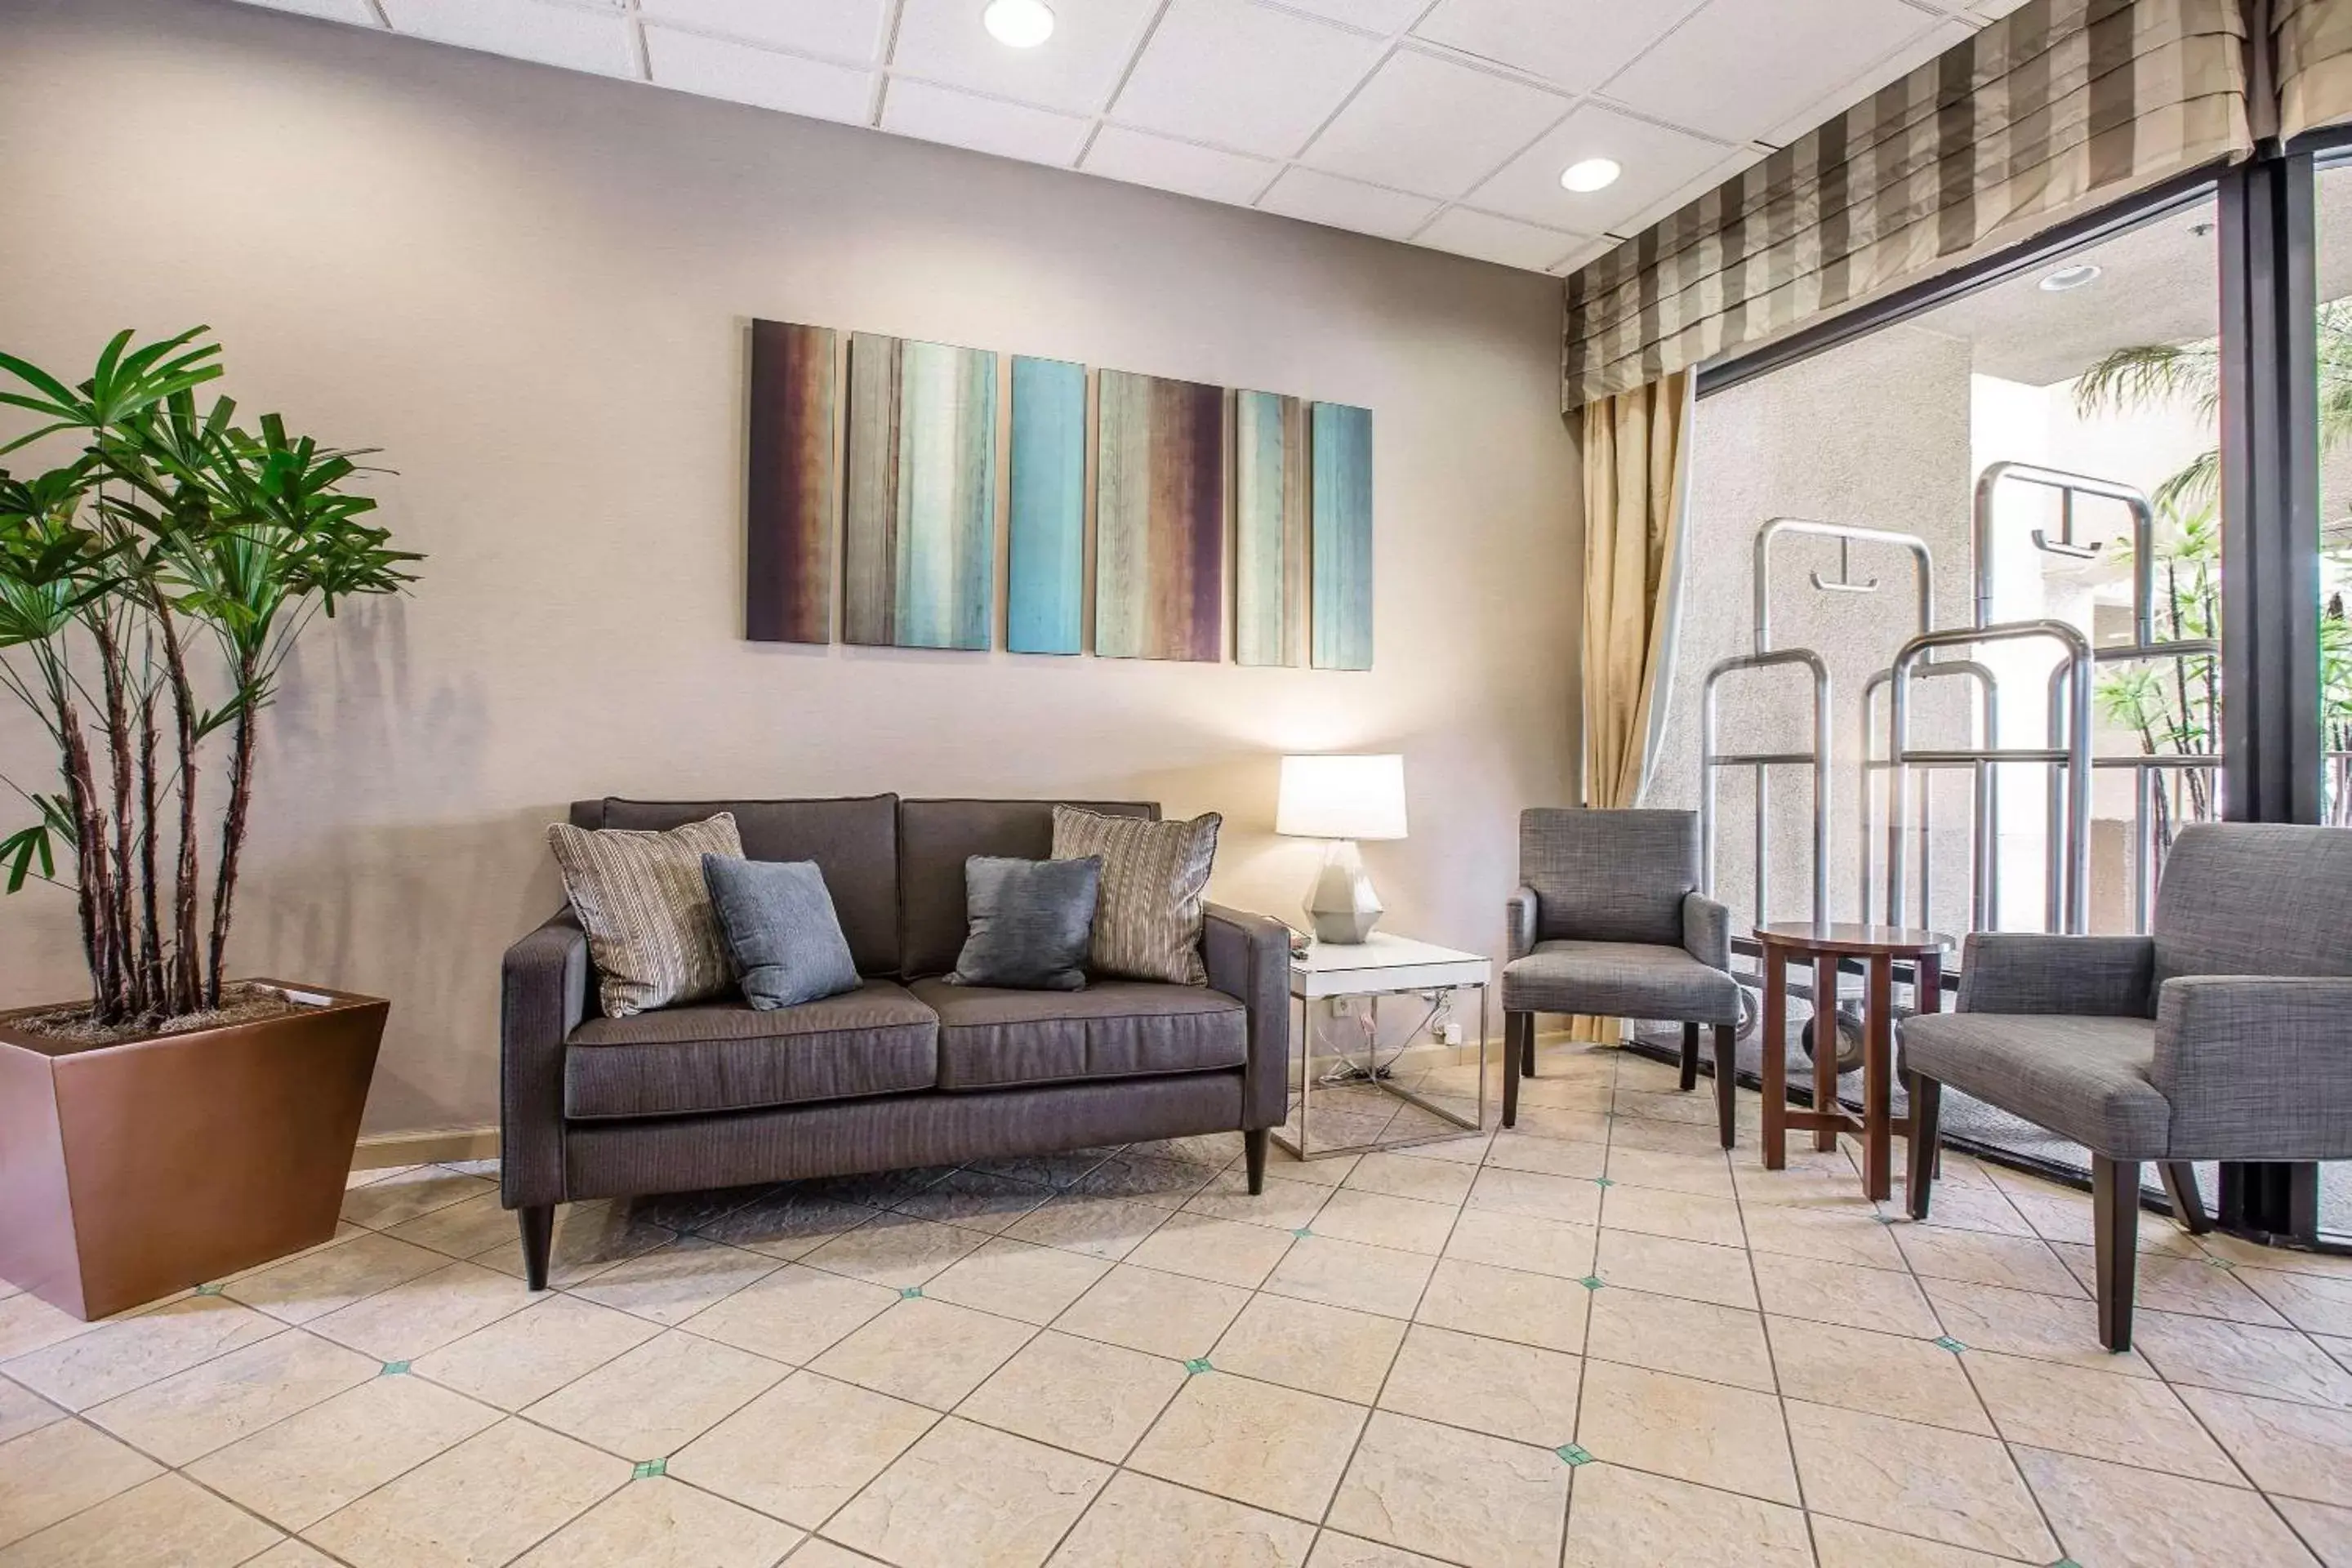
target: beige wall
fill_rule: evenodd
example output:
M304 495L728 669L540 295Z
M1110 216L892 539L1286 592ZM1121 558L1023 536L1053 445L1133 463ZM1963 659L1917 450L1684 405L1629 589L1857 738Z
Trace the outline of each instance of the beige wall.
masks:
M212 323L229 347L233 391L336 440L383 447L384 517L430 559L413 598L349 614L305 644L268 730L235 966L384 994L395 1004L368 1121L376 1131L481 1123L494 1118L498 952L561 900L539 829L575 795L922 793L1138 795L1229 817L1214 891L1227 900L1293 914L1317 850L1271 837L1276 753L1287 748L1396 748L1407 754L1412 837L1366 849L1399 931L1495 951L1520 805L1570 798L1579 551L1576 456L1555 410L1559 288L1549 279L1063 173L201 0L0 0L0 347L61 368L86 364L110 330ZM1377 411L1378 667L1369 675L745 644L740 633L744 321L757 315L913 335L1365 405ZM66 900L26 893L0 905L0 1005L63 997L80 983ZM5 772L39 763L35 732L12 712L0 721Z

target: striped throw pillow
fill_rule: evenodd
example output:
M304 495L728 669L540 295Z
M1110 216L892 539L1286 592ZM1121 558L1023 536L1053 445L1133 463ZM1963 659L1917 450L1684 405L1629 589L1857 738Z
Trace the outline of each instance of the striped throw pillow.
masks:
M704 854L741 858L742 849L734 816L725 813L667 831L585 830L565 824L551 825L547 834L571 902L587 934L590 955L598 972L600 1005L607 1017L619 1018L676 1004L710 999L730 991L734 982L702 867Z
M1059 805L1054 808L1052 857L1059 860L1097 856L1103 862L1099 897L1090 938L1089 967L1100 974L1204 986L1207 978L1201 950L1207 888L1223 817L1213 812L1188 821L1153 821Z

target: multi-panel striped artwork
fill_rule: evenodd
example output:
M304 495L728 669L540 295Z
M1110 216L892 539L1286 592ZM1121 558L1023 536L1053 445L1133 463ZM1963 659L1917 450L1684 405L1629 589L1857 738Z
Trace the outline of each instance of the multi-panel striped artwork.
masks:
M983 651L1000 646L996 584L1005 582L1001 646L1010 652L1217 662L1227 655L1240 665L1368 670L1373 645L1371 414L1363 408L1108 370L1095 375L1092 431L1086 365L995 353L861 332L849 334L845 398L840 334L831 329L756 321L751 331L745 632L753 641L831 642L835 584L842 592L838 637L854 644ZM998 559L999 510L1006 512L1003 563Z
M1317 402L1313 406L1312 583L1312 665L1318 669L1366 670L1371 667L1373 640L1371 414L1360 407Z
M846 509L844 533L844 637L847 642L916 647L987 649L992 645L994 615L997 416L997 365L994 353L856 332L851 338Z
M1206 661L1222 658L1225 539L1224 394L1216 386L1106 370L1098 383L1095 649L1099 656Z
M1073 655L1083 651L1087 374L1083 364L1015 355L1012 366L1009 551L1006 647L1012 652Z
M1307 572L1309 479L1307 404L1300 398L1243 390L1235 395L1234 659L1239 665L1296 666L1301 663L1307 616L1303 590Z
M757 321L752 328L746 613L746 637L751 640L820 643L831 641L833 549L835 495L836 335L832 329Z

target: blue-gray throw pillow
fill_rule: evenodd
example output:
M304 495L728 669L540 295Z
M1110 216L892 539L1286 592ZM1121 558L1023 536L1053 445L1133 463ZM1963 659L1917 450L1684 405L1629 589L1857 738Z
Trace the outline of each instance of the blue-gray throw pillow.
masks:
M812 861L772 862L705 855L701 866L730 966L751 1007L761 1011L783 1008L856 989L862 984L819 868Z
M1099 894L1102 861L1097 857L1041 861L973 856L966 860L968 937L950 982L960 984L1029 990L1080 990L1086 984L1085 969Z

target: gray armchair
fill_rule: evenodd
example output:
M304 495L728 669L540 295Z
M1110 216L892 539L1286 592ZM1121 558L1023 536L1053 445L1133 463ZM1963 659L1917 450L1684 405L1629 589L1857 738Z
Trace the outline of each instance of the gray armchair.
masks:
M1530 808L1520 816L1520 886L1508 899L1508 954L1502 983L1505 1020L1504 1127L1516 1122L1519 1077L1534 1073L1534 1016L1538 1013L1583 1014L1678 1021L1684 1029L1680 1086L1687 1092L1696 1084L1699 1028L1715 1029L1715 1076L1721 1143L1733 1145L1735 1042L1739 988L1729 972L1728 910L1697 892L1699 847L1696 814L1685 811Z
M2352 1158L2352 830L2245 824L2190 826L2178 836L2164 873L2148 938L1980 934L1967 939L1957 1012L1912 1017L1902 1026L1902 1061L1913 1114L1908 1206L1914 1219L1929 1216L1941 1090L1945 1085L2083 1143L2092 1153L2099 1333L2108 1350L2129 1349L2141 1164L2158 1161L2179 1215L2192 1230L2206 1226L2186 1163L2202 1160L2300 1161Z

